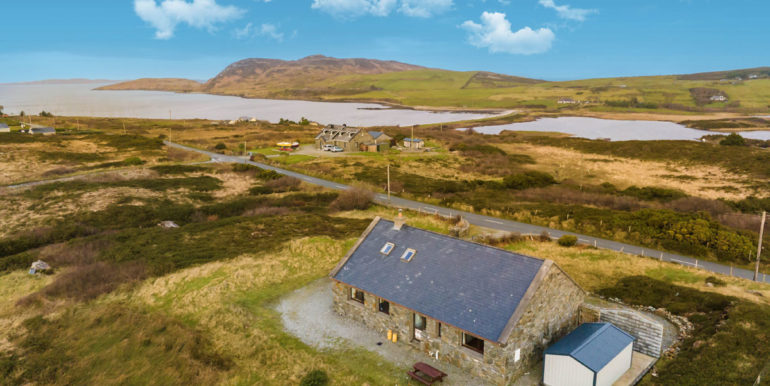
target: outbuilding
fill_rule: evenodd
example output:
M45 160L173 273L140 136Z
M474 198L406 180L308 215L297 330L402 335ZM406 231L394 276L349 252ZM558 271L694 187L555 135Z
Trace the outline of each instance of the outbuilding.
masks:
M548 386L611 385L619 378L630 369L631 365L635 338L610 323L585 323L545 350L544 372L543 383Z
M30 128L28 131L29 134L52 135L56 134L56 130L54 128L50 127L37 127L35 128Z
M8 125L4 123L0 123L0 133L10 133L10 129Z
M405 148L412 149L422 149L424 146L424 142L422 139L416 138L408 138L408 137L403 139L403 145Z

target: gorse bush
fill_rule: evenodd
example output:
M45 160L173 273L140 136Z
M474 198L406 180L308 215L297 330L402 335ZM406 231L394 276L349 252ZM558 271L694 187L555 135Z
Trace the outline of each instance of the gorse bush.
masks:
M524 173L511 175L504 177L503 182L504 186L510 189L521 190L531 188L538 188L556 184L554 177L547 173L535 171L528 171Z
M744 138L740 135L736 133L732 133L727 136L719 142L720 145L725 146L745 146L746 142Z
M571 235L562 235L557 241L557 242L560 246L567 247L575 246L576 245L578 240L577 236Z
M372 204L374 196L374 193L366 189L359 187L352 187L340 193L338 197L332 202L330 208L333 210L341 211L352 210L361 210L368 209Z
M162 175L166 175L183 174L197 172L202 172L207 170L207 168L201 166L193 165L160 165L149 168L155 171Z
M327 374L322 370L313 370L307 374L302 378L300 382L300 386L326 386L329 382L329 378Z

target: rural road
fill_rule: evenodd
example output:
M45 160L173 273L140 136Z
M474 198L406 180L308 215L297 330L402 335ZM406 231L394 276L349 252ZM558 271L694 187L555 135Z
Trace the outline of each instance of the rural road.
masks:
M563 231L539 226L437 206L393 196L389 201L386 194L376 194L375 199L380 204L401 208L405 208L445 216L453 216L460 215L473 225L509 232L538 235L545 232L555 239L567 234L576 236L581 244L593 245L599 248L623 252L629 254L658 259L717 273L753 280L753 271L696 259L691 257L637 246L600 238ZM246 160L240 157L223 155L171 142L165 141L168 146L204 154L210 157L214 162L233 163L245 163L286 175L294 177L309 183L337 190L345 190L351 186L326 180L265 164ZM759 281L765 282L766 274L760 273Z

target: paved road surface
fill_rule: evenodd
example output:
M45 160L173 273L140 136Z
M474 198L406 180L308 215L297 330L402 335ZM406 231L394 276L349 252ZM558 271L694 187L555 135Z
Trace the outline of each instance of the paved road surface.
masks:
M437 206L393 196L389 202L385 194L376 194L375 200L381 204L402 208L406 208L444 216L461 215L473 225L504 231L538 235L546 231L552 238L556 239L566 234L577 236L581 244L593 245L599 248L624 252L630 254L658 259L687 266L700 268L709 271L753 280L753 271L728 266L720 264L696 259L691 257L589 236L503 219ZM310 176L269 165L247 160L241 157L222 155L166 141L167 146L198 152L210 156L214 162L237 163L246 163L300 179L309 183L333 189L340 190L347 189L351 186ZM765 274L760 274L759 281L765 281Z

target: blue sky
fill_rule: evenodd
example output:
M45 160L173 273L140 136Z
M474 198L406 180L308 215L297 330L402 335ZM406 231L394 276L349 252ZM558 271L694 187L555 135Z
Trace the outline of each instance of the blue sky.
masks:
M0 83L59 78L91 78L128 79L140 77L182 77L207 80L233 61L250 57L295 59L314 54L342 57L360 57L396 60L419 65L456 70L482 70L553 80L634 75L650 75L698 72L770 65L770 51L766 49L770 30L770 2L755 0L469 0L44 0L3 0L0 42Z

